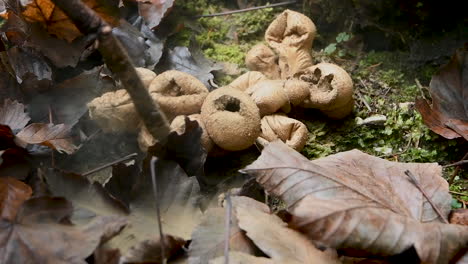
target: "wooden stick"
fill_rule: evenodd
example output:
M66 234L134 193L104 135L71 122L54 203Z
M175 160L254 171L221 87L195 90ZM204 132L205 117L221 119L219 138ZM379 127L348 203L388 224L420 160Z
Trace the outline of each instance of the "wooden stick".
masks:
M408 170L406 170L405 173L410 179L413 183L419 190L428 201L436 212L438 216L442 219L444 223L449 224L448 220L443 216L439 209L432 201L425 191L423 190L415 176Z
M218 13L203 15L195 16L194 18L198 19L199 18L214 17L219 16L223 16L240 13L246 12L263 9L289 5L297 3L297 1L285 1L287 2L282 2L268 5L253 7L242 9L237 10L229 11Z
M133 153L126 156L111 162L98 167L94 169L82 174L82 176L88 176L92 174L107 168L120 163L130 160L134 159L137 155L137 153Z
M163 233L162 224L162 220L160 210L160 206L159 202L160 200L158 196L159 191L158 188L156 176L155 167L156 163L158 159L157 157L153 156L151 160L151 175L153 191L155 201L156 213L160 238L161 246L161 254L162 264L166 264L167 262L166 256L165 253L165 238Z
M118 78L130 96L138 113L149 132L155 139L164 144L170 131L167 119L157 103L153 101L142 81L138 76L134 66L129 57L126 51L118 39L112 33L112 28L91 9L79 0L52 0L73 22L78 29L84 34L97 34L99 43L98 49L103 57L107 66Z

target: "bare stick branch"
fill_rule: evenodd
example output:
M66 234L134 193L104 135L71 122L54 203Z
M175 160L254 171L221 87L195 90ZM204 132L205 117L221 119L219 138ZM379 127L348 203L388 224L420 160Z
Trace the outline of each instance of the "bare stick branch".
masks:
M112 33L112 28L91 9L85 5L79 0L69 0L65 1L59 0L52 0L73 22L78 29L84 34L98 34L99 45L98 49L103 57L109 69L118 77L122 84L129 94L140 117L152 136L161 143L165 143L170 130L167 119L157 103L153 101L143 83L137 74L135 68L126 51L118 40Z
M82 176L88 176L92 174L107 168L120 163L130 160L134 159L137 155L137 153L133 153L126 156L111 162L98 167L87 172L82 174Z
M452 166L457 166L465 164L468 164L468 160L462 160L451 164L445 165L444 164L443 168L454 167Z
M443 215L439 209L432 201L425 191L423 190L415 176L408 170L406 170L405 173L410 179L411 181L419 190L428 201L436 212L438 216L442 219L444 223L448 224L449 223L448 221Z
M242 9L224 12L211 14L196 16L193 18L200 18L211 17L222 16L240 13L246 12L263 9L289 5L297 3L297 1L285 1L287 2L282 2L268 5L253 7Z
M232 205L230 191L228 191L225 198L226 202L226 209L225 228L225 232L224 243L225 241L224 248L224 255L225 259L224 264L229 264L229 255L230 229Z
M158 159L157 158L153 156L151 160L151 174L153 191L155 202L158 226L160 238L161 246L161 255L162 263L165 264L167 263L167 261L165 253L165 238L163 233L161 216L160 211L159 199L158 194L158 188L157 184L155 168L155 164Z

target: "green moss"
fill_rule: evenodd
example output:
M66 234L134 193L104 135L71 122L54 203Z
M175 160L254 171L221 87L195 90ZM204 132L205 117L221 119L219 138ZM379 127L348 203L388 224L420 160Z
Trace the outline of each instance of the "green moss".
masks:
M219 44L213 43L211 47L205 49L204 52L207 57L212 59L216 61L225 62L229 62L241 65L244 61L246 52L247 51L240 46L236 45L231 45Z

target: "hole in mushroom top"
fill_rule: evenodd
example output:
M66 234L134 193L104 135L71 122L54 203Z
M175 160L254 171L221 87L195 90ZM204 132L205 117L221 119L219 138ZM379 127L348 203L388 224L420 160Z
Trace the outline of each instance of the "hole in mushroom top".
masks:
M214 101L215 106L218 111L223 111L236 112L240 111L240 100L237 98L227 95L223 95Z

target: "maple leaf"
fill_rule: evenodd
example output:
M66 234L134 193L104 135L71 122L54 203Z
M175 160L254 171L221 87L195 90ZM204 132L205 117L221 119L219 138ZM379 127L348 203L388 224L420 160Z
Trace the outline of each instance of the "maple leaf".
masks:
M446 218L450 210L451 197L448 192L448 184L441 176L441 167L436 164L401 163L391 162L354 150L333 155L313 161L308 160L281 142L273 142L266 147L257 161L247 167L244 171L256 177L258 182L269 192L283 199L292 215L291 225L307 235L312 240L319 241L327 246L338 249L353 249L354 253L360 253L370 255L389 256L398 254L413 246L422 262L427 263L447 263L468 241L468 228L463 226L442 224L438 215L423 195L404 173L407 170L411 171L423 189Z
M99 244L103 235L111 229L121 229L125 224L124 219L113 217L99 217L85 225L81 226L66 224L73 211L72 205L63 198L42 197L30 199L23 203L19 208L14 219L4 218L0 219L0 262L5 264L24 263L63 263L82 264L87 263L83 260L94 252L95 249Z
M434 132L448 139L463 137L468 140L468 47L468 43L464 48L458 50L447 65L445 65L432 77L429 88L432 99L432 107L423 99L416 100L416 108L422 115L424 123Z
M47 30L51 34L71 42L78 37L82 35L71 20L66 16L64 12L57 7L51 0L28 0L26 1L21 1L21 3L25 8L22 14L27 21L32 22L37 22L43 25ZM83 2L90 8L94 10L102 19L111 24L116 24L118 19L112 15L112 8L102 5L96 0L84 0Z

